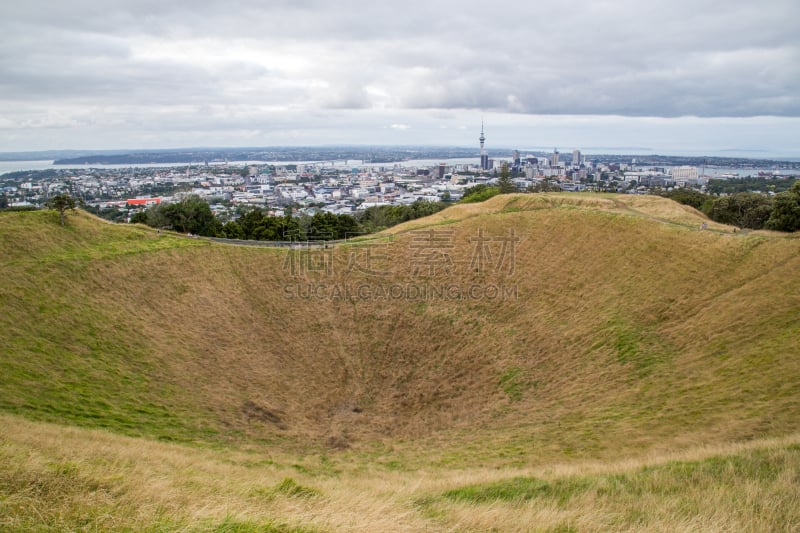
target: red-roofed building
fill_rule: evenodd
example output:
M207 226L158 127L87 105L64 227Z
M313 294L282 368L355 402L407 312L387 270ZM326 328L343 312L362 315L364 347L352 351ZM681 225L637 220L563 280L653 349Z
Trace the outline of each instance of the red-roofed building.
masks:
M158 205L162 202L160 198L138 198L134 199L128 199L126 203L129 206L144 206L148 207L154 205Z

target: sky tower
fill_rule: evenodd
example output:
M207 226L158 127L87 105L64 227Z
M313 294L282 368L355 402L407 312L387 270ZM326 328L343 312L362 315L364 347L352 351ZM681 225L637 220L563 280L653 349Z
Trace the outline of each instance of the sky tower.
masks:
M482 120L481 130L481 134L479 138L480 144L480 166L481 170L489 170L489 159L484 147L485 140L484 129L484 125Z

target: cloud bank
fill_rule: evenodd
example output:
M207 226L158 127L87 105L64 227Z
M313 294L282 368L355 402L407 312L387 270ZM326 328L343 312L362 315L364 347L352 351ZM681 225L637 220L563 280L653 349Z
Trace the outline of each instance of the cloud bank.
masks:
M606 118L607 124L646 124L652 119L691 124L683 117L698 117L710 126L728 118L740 119L732 124L757 124L769 116L785 135L797 134L800 117L800 34L796 29L800 5L794 0L742 1L686 0L494 2L459 1L385 3L347 0L341 2L232 0L227 2L124 0L32 1L0 6L0 150L73 147L178 146L202 142L219 145L402 142L469 144L481 116L489 116L502 128L529 123L529 137L547 117L559 117L555 135L568 137L566 128L580 129L581 117ZM780 142L775 131L766 142Z

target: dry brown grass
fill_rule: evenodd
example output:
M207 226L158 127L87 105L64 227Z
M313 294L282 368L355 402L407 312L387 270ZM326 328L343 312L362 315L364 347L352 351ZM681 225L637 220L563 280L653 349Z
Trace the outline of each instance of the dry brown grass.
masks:
M734 233L734 227L716 223L695 209L659 196L580 193L545 193L543 194L512 194L496 196L482 203L459 204L424 219L414 220L386 230L386 234L395 234L432 225L453 223L472 217L489 215L512 211L528 211L544 209L557 209L572 208L591 211L612 213L638 217L670 224L698 229L704 222L709 230L730 233ZM781 234L773 232L773 237Z
M139 396L226 438L368 447L376 439L413 439L439 449L442 443L473 439L473 427L485 427L501 446L489 460L516 461L545 452L595 455L622 445L635 449L657 446L667 435L693 445L710 437L721 441L800 429L789 413L798 407L797 344L790 341L800 321L797 239L722 236L618 212L613 203L630 199L553 196L543 200L603 204L609 211L570 207L498 212L441 227L452 232L454 272L448 275L442 267L413 276L413 242L420 236L406 230L377 252L392 276L382 277L346 271L359 247L341 247L332 252L333 273L308 272L293 276L284 270L286 251L219 246L197 241L156 238L144 229L96 225L79 217L67 243L59 242L58 228L42 227L35 251L7 264L3 330L16 355L4 362L13 369L58 348L65 357L83 354L107 362L110 353L120 352L113 373L146 372ZM284 287L367 285L451 284L516 286L518 300L452 300L285 298ZM520 238L514 272L470 270L475 235L482 229L497 237L514 230ZM49 380L85 380L70 367L48 366ZM469 461L471 446L441 461ZM500 382L508 372L516 373L513 395ZM484 209L507 205L508 199L497 197ZM52 394L46 383L38 383L39 396ZM644 200L633 196L632 206L645 210ZM539 196L528 195L516 202L540 202ZM107 341L92 350L92 339ZM113 405L117 393L104 400Z
M367 461L339 463L335 458L318 472L293 467L296 458L278 451L266 457L261 453L227 450L205 450L118 436L101 431L67 428L2 415L1 420L7 431L0 441L0 528L14 530L45 526L55 529L211 529L225 523L239 524L247 530L273 522L322 531L510 531L544 530L567 526L583 531L609 530L758 531L797 527L800 465L799 436L708 446L611 462L577 461L522 468L425 469L411 472L386 471ZM442 493L466 485L493 483L520 476L531 476L553 483L576 483L579 490L562 501L543 498L515 501L453 502L436 498ZM275 489L288 477L315 493L296 496ZM614 491L610 482L641 477L642 493L634 489ZM701 468L712 458L732 463L710 472ZM580 490L582 480L599 480L591 490ZM756 463L766 471L747 471Z
M580 529L617 529L609 519L632 504L593 499L572 509L537 504L478 506L448 502L441 516L421 512L412 501L439 490L521 474L564 477L560 472L545 474L556 463L587 470L625 457L650 463L661 457L739 441L755 441L800 432L800 325L800 240L782 235L733 235L725 227L700 232L698 215L666 200L631 196L531 195L495 197L485 204L461 206L397 228L394 240L385 246L351 245L330 250L331 272L286 272L286 251L226 246L156 234L144 228L101 224L81 214L63 231L42 212L0 216L3 284L0 288L1 409L30 418L109 429L131 435L196 442L213 450L192 449L80 430L64 430L6 418L14 436L2 442L14 463L24 465L12 479L50 479L60 491L73 470L51 473L49 463L77 462L88 479L68 501L88 501L99 517L125 515L128 524L220 522L228 511L240 519L274 517L327 530L404 530L476 529L520 515L541 524L575 524ZM517 299L355 299L286 297L285 288L312 284L382 287L443 284L516 287ZM514 270L470 267L479 231L496 238L514 232L519 239ZM414 246L425 235L411 230L422 227L449 232L452 273L439 266L414 273ZM708 529L758 525L742 517L730 522L698 514L664 516L648 524L651 529L706 527L693 519L710 520ZM285 476L324 495L308 501L269 494ZM347 269L369 249L382 276ZM18 495L31 522L51 500ZM93 489L107 463L119 478ZM88 442L109 442L95 454ZM271 497L253 501L250 489ZM261 458L278 464L247 466ZM189 463L206 465L196 473Z

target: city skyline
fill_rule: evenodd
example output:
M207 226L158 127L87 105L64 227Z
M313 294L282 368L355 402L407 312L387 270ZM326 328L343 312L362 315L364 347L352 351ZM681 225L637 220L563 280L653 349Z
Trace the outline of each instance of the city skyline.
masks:
M546 3L501 2L490 10L481 2L441 2L433 6L412 1L393 8L357 1L335 6L316 1L271 3L270 7L248 0L227 3L98 1L64 4L33 0L22 5L0 5L0 29L4 36L4 53L0 56L0 151L75 149L145 149L208 146L288 146L349 144L474 146L476 125L484 119L491 147L559 147L647 153L800 157L800 93L800 38L793 26L800 9L794 1L774 0L755 5L749 2L676 2Z

